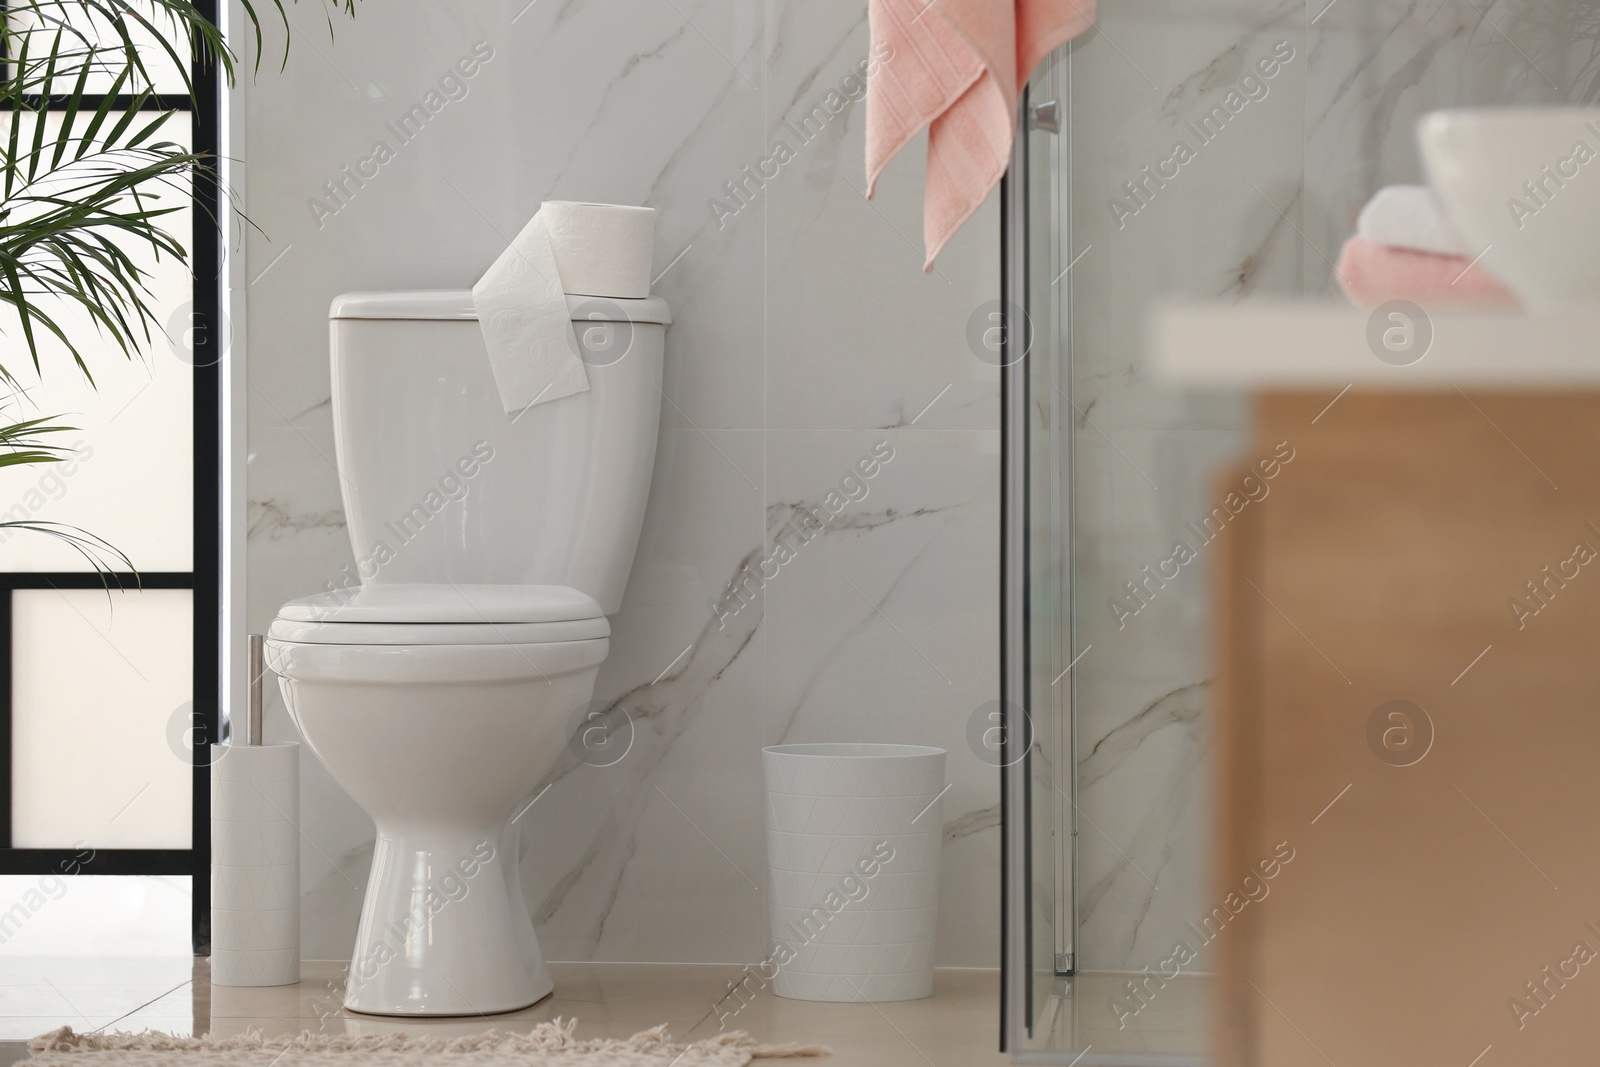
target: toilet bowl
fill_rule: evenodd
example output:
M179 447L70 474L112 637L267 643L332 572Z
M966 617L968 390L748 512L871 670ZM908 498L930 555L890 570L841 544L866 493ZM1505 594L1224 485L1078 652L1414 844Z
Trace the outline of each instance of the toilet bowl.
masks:
M345 994L347 1009L384 1015L472 1015L519 1010L553 991L521 889L517 820L585 717L638 540L654 457L666 307L660 300L572 300L592 388L509 417L500 408L468 292L353 294L334 301L332 316L333 415L345 511L357 563L321 593L285 603L269 630L265 656L308 748L376 824L374 855Z

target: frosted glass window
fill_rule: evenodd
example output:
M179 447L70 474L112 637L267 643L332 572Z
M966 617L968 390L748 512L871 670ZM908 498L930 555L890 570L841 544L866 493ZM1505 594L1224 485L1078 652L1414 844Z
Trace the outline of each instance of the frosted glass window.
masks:
M152 30L131 25L133 42L154 84L124 85L121 92L131 94L153 87L158 94L184 94L183 70L188 66L191 53L186 36L173 28L170 18L158 12L152 3L136 3L129 6L151 24ZM20 5L7 16L13 27L20 31L44 25L51 32L58 27L69 27L68 33L82 36L69 39L103 46L120 43L120 38L109 30L104 19L88 10L82 0L37 0L31 7ZM110 61L115 64L111 71L92 71L84 90L89 93L108 92L122 64L120 58L113 56ZM63 95L70 94L76 82L77 69L74 65L72 79L58 79L54 92ZM30 53L49 46L41 33L30 44ZM170 41L182 64L174 64L162 41ZM7 63L8 71L15 66Z
M132 360L99 335L85 313L66 308L59 315L65 329L78 343L96 383L87 383L60 342L40 339L42 375L36 375L14 312L0 309L0 363L23 383L25 395L5 403L0 419L14 421L47 416L79 430L51 436L53 443L75 447L79 455L64 463L0 469L0 521L43 520L79 527L103 538L126 554L139 571L189 571L192 567L193 465L192 279L187 269L169 256L157 261L148 246L128 245L133 256L147 267L159 323L146 350ZM28 531L0 528L0 571L82 571L92 569L82 556L55 539ZM190 190L187 182L158 190L162 205L183 206L166 219L165 228L190 246ZM188 114L176 114L161 136L186 145L191 132Z
M12 694L13 846L20 848L73 848L81 841L95 848L191 848L192 766L183 743L192 683L192 594L187 589L114 592L47 589L13 591L13 690Z

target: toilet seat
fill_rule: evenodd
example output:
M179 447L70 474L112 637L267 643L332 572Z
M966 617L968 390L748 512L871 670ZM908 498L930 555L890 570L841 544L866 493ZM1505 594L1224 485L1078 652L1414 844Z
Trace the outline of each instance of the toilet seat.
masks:
M358 645L527 645L608 639L609 624L595 599L566 586L524 585L412 584L375 584L293 600L283 605L267 633L270 640L303 644Z

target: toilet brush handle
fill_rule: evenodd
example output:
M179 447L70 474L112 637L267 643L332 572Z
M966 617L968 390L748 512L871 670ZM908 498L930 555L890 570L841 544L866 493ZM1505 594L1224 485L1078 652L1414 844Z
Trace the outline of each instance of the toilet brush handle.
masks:
M262 744L264 655L264 635L257 633L247 635L247 665L248 693L246 713L246 723L247 745L258 746Z

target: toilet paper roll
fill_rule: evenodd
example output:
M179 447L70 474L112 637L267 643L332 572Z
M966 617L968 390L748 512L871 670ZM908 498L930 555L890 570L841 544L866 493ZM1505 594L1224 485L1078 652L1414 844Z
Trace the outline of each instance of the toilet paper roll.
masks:
M645 207L546 200L538 213L545 218L555 262L565 294L635 299L649 297L653 251L655 209Z
M647 298L653 252L654 209L640 207L557 201L547 201L473 288L474 304L503 408L508 414L588 390L588 377L563 293L609 298Z
M216 758L211 767L212 827L212 983L221 986L268 986L294 984L300 979L299 918L299 844L298 821L299 744L221 745L212 748Z

